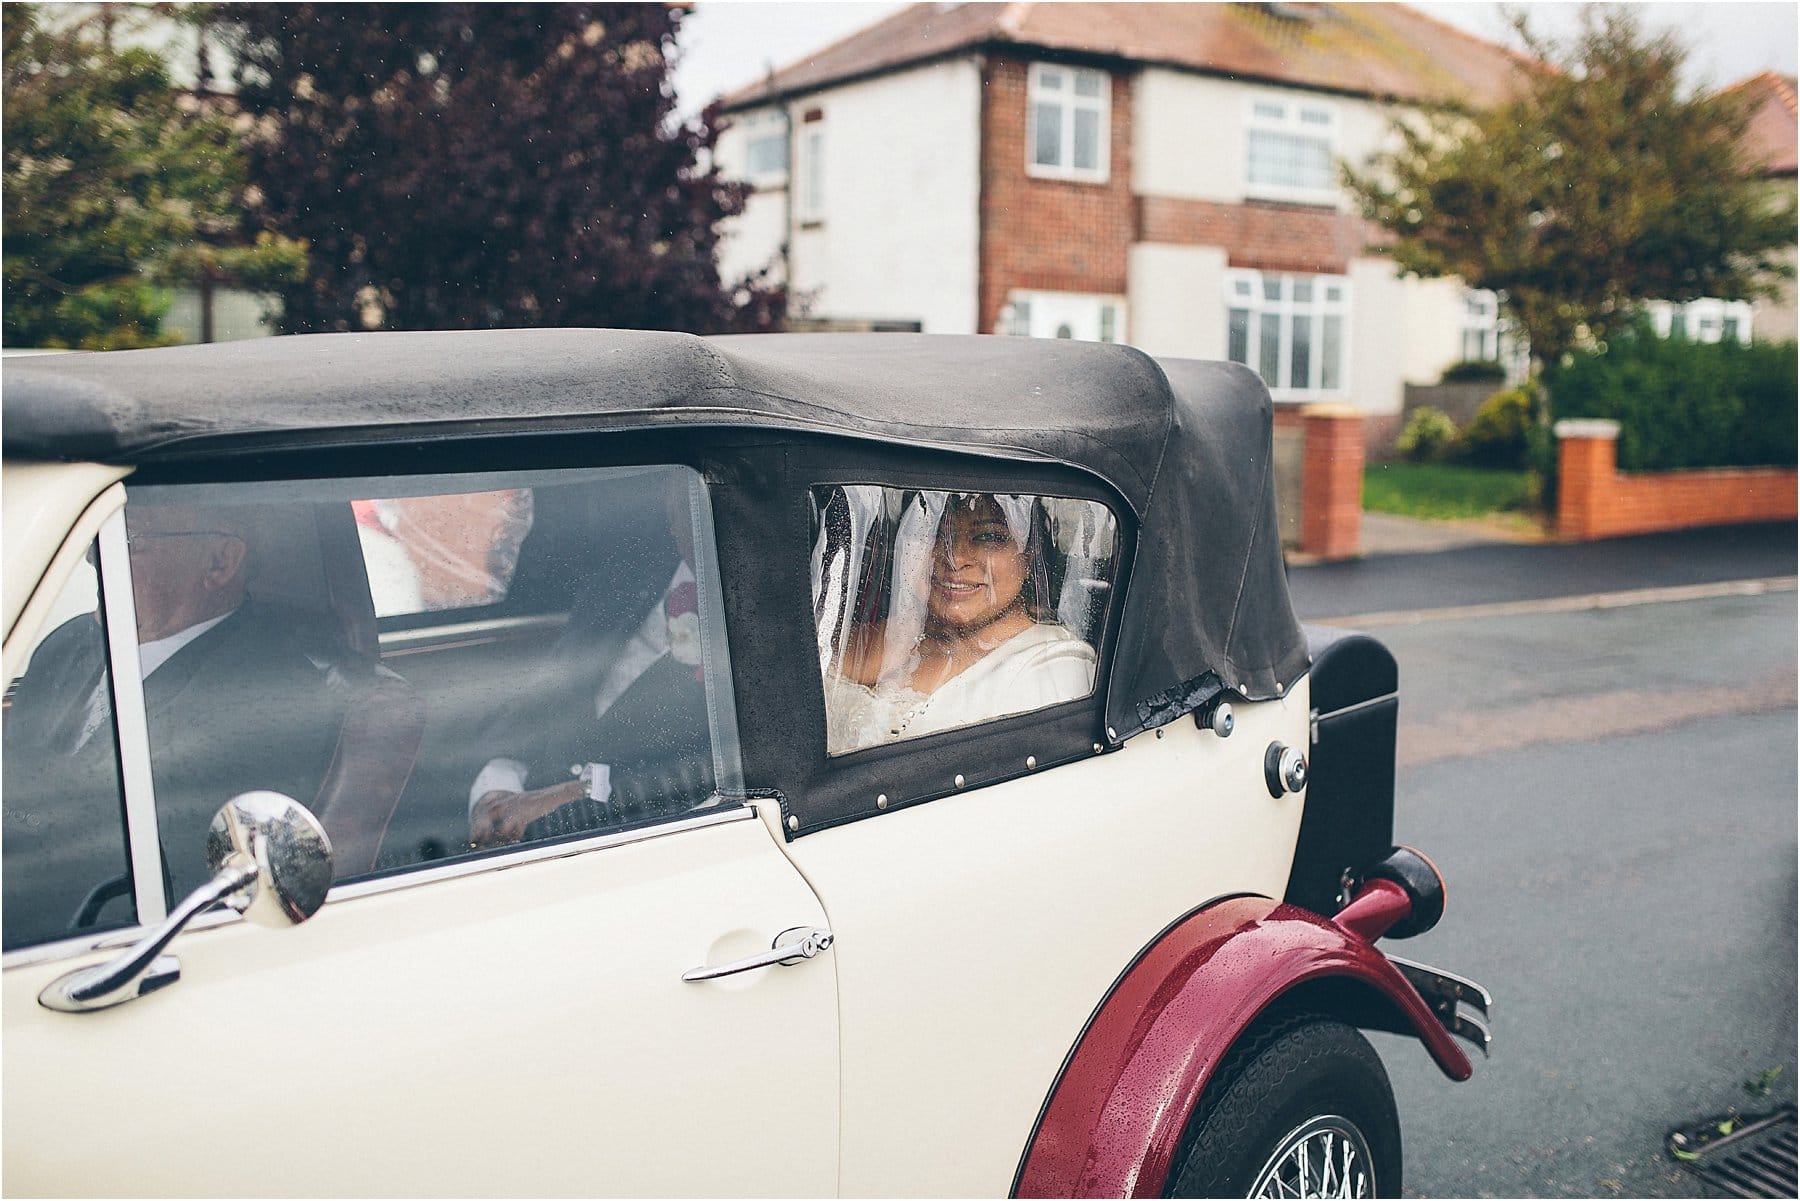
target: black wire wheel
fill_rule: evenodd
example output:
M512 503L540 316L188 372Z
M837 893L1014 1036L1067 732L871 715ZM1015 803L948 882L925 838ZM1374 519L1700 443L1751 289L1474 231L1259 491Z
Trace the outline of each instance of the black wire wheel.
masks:
M1398 1197L1401 1189L1401 1146L1397 1114L1387 1074L1373 1048L1357 1030L1341 1022L1311 1014L1291 1014L1255 1027L1225 1056L1190 1119L1171 1169L1166 1195L1174 1197L1333 1198Z

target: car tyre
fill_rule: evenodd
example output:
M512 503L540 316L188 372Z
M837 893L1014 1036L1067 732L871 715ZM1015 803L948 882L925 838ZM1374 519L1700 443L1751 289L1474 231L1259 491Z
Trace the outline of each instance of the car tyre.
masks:
M1291 1014L1254 1028L1225 1056L1191 1116L1172 1165L1166 1197L1399 1197L1401 1190L1402 1159L1398 1117L1389 1080L1377 1053L1357 1030L1341 1022L1311 1014Z

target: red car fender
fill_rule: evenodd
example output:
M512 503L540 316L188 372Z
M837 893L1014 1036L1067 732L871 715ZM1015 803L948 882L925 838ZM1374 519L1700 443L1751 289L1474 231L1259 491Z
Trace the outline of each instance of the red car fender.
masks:
M1204 908L1172 927L1128 969L1090 1021L1051 1092L1015 1180L1015 1197L1159 1197L1188 1118L1218 1062L1250 1023L1285 992L1309 982L1333 977L1385 998L1420 1038L1445 1074L1458 1081L1471 1076L1471 1064L1408 981L1370 942L1313 913L1262 897L1237 897Z

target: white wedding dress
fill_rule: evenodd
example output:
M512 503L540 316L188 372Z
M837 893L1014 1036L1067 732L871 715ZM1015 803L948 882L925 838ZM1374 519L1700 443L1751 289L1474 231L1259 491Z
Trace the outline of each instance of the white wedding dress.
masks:
M920 693L892 680L869 687L834 675L825 687L828 752L834 755L1036 709L1088 695L1093 687L1096 659L1093 648L1059 624L1034 624L996 647L989 654L930 693Z

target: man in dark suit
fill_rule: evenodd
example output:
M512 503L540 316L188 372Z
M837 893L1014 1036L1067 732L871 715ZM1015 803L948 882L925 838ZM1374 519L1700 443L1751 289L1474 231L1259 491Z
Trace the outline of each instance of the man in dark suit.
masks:
M712 791L712 754L692 547L692 521L686 474L670 468L662 490L637 488L636 499L613 495L604 519L583 528L610 530L606 546L594 548L590 573L552 658L554 678L545 682L543 701L509 720L489 744L506 749L506 756L489 760L470 791L470 836L475 847L499 846L655 818L701 803Z
M206 829L221 803L240 792L268 788L311 804L332 760L345 701L328 684L325 671L296 643L293 615L270 613L246 599L246 581L256 569L250 547L227 507L137 506L126 515L159 836L171 897L179 898L209 878L204 851ZM96 615L86 614L64 624L43 640L17 690L5 730L5 789L9 804L27 798L39 820L29 840L53 859L90 838L96 795L117 801L117 769L111 729L112 693ZM11 869L26 848L8 847L7 866ZM8 880L7 905L15 898Z

